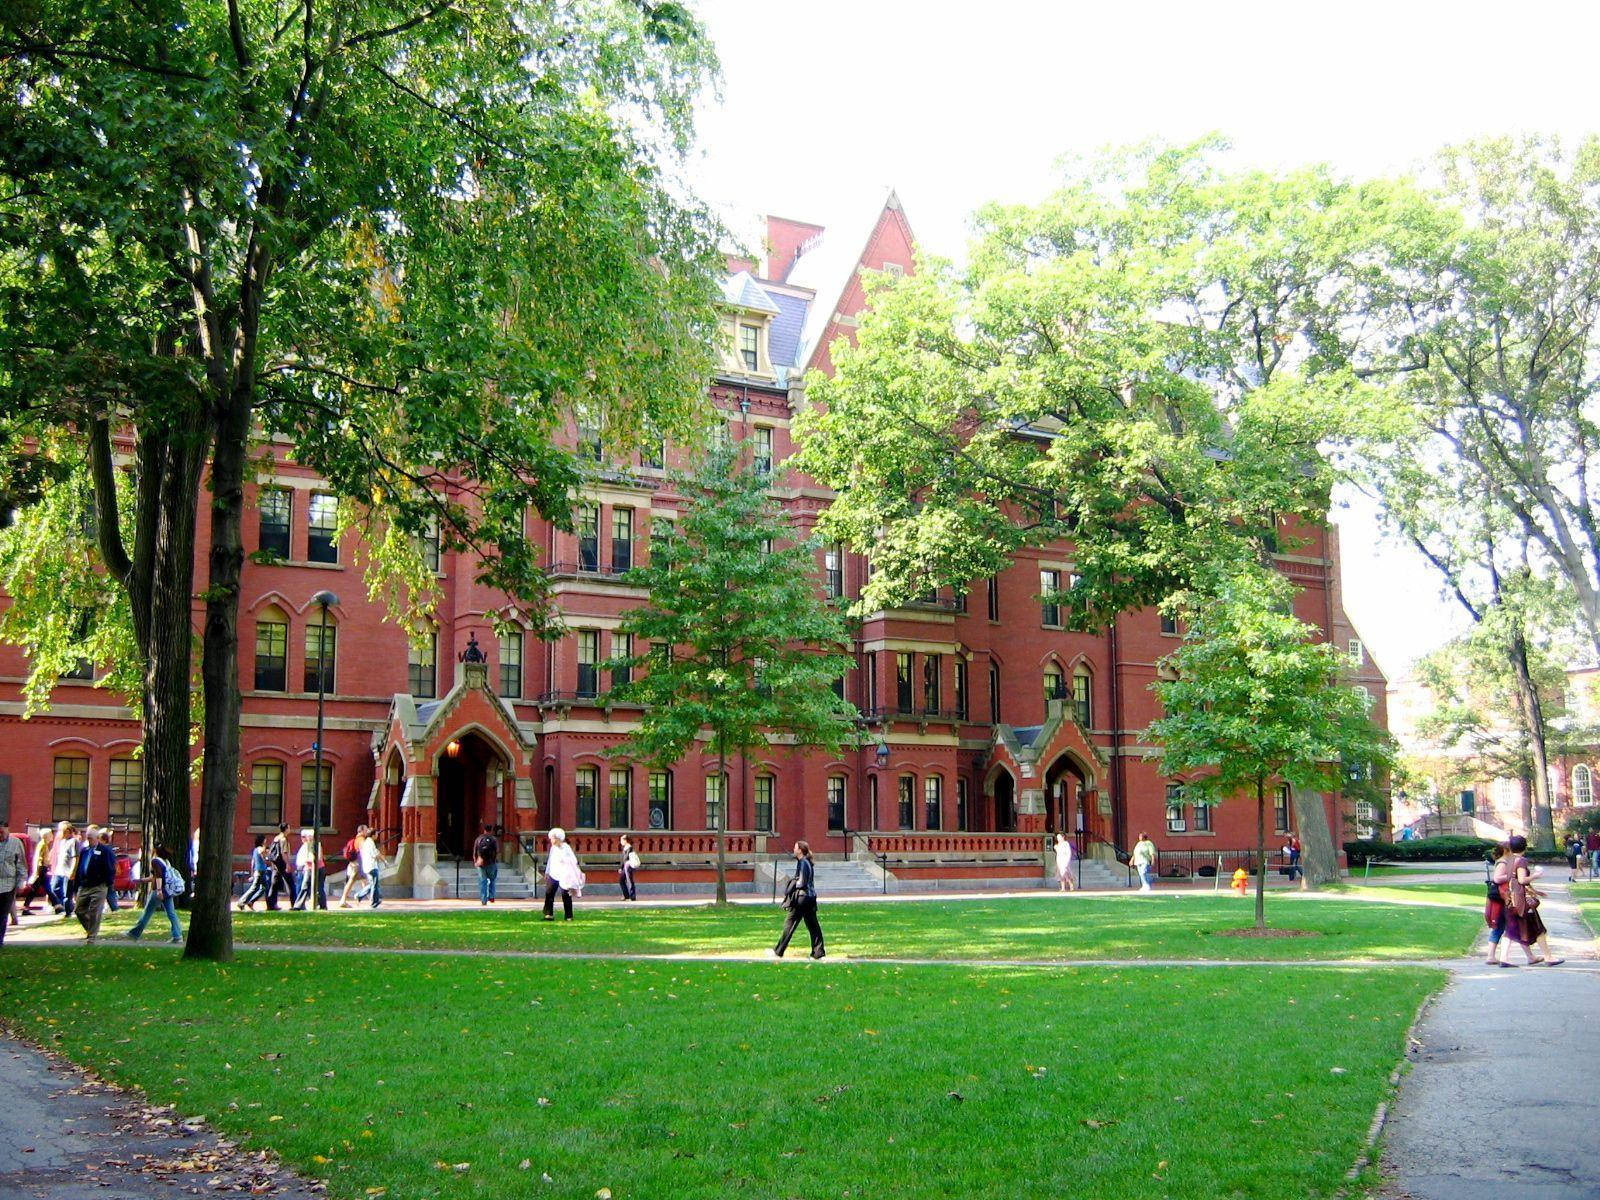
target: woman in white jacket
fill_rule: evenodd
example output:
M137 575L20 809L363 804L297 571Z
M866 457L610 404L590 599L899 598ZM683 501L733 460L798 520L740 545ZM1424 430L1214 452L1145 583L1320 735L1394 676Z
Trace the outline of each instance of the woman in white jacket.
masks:
M586 878L571 847L567 843L565 831L559 827L553 827L547 835L549 851L545 870L546 886L544 901L543 920L553 920L554 900L558 890L561 896L565 921L573 918L573 896L581 894Z

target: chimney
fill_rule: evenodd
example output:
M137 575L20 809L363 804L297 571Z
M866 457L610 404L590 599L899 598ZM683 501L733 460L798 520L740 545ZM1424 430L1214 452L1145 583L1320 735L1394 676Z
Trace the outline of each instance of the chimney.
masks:
M818 240L824 232L823 226L770 215L766 217L767 228L766 237L767 269L764 276L776 282L785 282L801 254Z

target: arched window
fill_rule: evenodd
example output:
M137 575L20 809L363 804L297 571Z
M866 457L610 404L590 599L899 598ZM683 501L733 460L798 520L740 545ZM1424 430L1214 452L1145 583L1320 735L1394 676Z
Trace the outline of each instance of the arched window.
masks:
M1060 667L1053 662L1046 666L1043 675L1044 695L1047 702L1067 698L1065 679Z
M1593 785L1591 769L1587 765L1579 764L1574 768L1572 777L1573 789L1573 801L1575 805L1586 806L1593 804Z
M333 622L323 623L320 619L306 625L305 650L304 691L311 692L324 691L329 694L335 693L337 628Z
M842 775L830 775L827 781L827 826L830 831L846 829L846 777Z
M648 827L652 830L664 830L672 828L673 777L671 770L651 770L648 779Z
M51 819L58 822L64 820L80 827L88 822L89 758L75 755L56 757L53 763L53 779Z
M1092 705L1091 676L1087 666L1080 665L1074 671L1072 681L1072 697L1074 713L1079 723L1086 729L1092 727Z
M288 618L279 608L270 606L261 611L256 620L254 686L257 691L286 691L286 657Z
M755 776L754 809L754 828L759 832L771 833L775 827L774 821L776 786L776 777L767 773ZM830 777L830 828L832 825L832 781Z
M914 802L916 782L915 775L905 774L898 777L898 828L902 830L910 830L914 828Z

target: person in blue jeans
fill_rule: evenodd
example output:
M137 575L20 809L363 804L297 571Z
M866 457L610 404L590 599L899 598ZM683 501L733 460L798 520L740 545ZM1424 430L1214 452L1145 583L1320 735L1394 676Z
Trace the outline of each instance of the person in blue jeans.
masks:
M256 901L265 897L272 883L272 871L266 860L263 847L265 838L258 833L254 838L250 861L250 885L237 903L240 911L253 910Z
M151 863L150 887L141 917L125 936L138 941L157 909L163 909L169 921L172 943L181 943L182 932L175 906L176 896L182 892L182 882L176 870L169 865L173 857L168 847L159 844Z
M479 885L480 905L485 906L494 902L498 869L499 841L493 834L491 824L483 822L481 836L476 840L473 850L474 861L479 873Z

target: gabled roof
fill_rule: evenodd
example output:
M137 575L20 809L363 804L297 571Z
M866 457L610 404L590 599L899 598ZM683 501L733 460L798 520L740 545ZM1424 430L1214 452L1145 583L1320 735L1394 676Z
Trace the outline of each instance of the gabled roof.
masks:
M729 304L744 310L764 312L777 316L782 311L770 295L756 281L748 271L741 271L725 279L723 286L723 299Z

